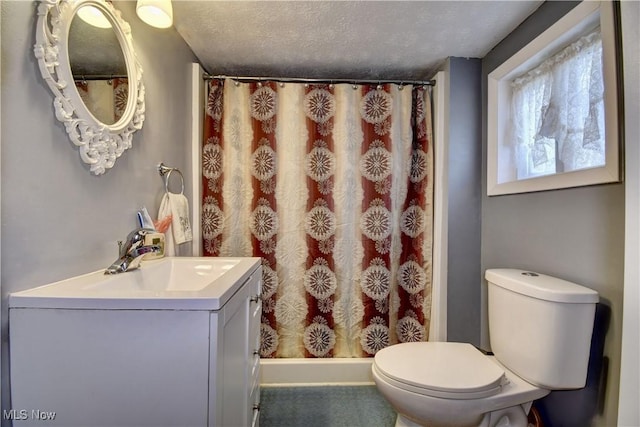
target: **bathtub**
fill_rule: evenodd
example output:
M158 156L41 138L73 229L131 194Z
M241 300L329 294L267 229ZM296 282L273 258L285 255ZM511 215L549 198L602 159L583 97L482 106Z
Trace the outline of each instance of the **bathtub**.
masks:
M333 385L374 385L371 373L372 358L337 358L331 359L299 358L261 359L261 386L310 386Z

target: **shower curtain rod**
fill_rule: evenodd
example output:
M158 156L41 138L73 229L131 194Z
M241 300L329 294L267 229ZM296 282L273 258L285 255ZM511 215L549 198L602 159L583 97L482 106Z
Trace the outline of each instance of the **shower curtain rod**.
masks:
M107 80L119 78L128 78L127 74L123 75L106 74L102 75L98 74L99 75L75 75L74 78L75 81L90 80Z
M344 83L357 84L383 84L388 83L401 85L434 86L436 84L435 80L427 80L423 81L417 80L388 80L382 79L378 80L368 79L320 79L300 78L278 77L248 77L236 76L218 75L212 76L206 73L202 75L204 80L220 79L224 79L228 78L240 82L246 82L274 81L278 82L289 83L332 84Z

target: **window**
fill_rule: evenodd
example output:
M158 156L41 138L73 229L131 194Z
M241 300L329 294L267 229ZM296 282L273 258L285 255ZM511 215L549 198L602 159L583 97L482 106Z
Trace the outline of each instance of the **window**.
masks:
M515 147L517 180L551 174L601 166L605 165L604 148L604 88L602 70L602 46L599 28L571 44L524 75L511 80L511 140Z
M492 195L544 190L619 181L617 92L613 6L610 2L583 2L489 75L488 134L488 194Z

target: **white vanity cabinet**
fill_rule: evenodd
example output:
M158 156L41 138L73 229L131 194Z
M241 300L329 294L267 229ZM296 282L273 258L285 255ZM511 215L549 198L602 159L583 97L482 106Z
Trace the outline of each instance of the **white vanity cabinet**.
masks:
M14 427L32 426L151 427L251 427L259 425L259 337L262 272L259 258L246 258L226 268L214 284L195 291L193 286L179 295L173 290L146 292L120 300L102 289L89 298L86 293L102 286L101 277L89 275L73 279L83 291L76 295L67 281L10 295L10 340L11 408L4 412L4 417L12 419ZM142 267L138 277L133 272L120 274L124 281L150 277L153 269ZM201 276L207 273L206 262L192 258L195 271ZM191 268L187 261L170 261L175 264L184 263L180 268Z
M260 297L261 269L258 269L241 291L242 295L232 299L219 312L212 312L210 317L211 345L211 353L217 357L211 357L209 392L212 409L209 413L209 426L258 426L260 393L259 382L260 359L259 355L260 339L261 302Z

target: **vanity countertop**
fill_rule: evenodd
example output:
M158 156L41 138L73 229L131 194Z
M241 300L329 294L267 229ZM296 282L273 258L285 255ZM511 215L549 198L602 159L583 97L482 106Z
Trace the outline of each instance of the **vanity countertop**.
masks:
M158 260L144 261L139 269L114 275L104 275L104 269L23 291L10 294L9 301L9 308L104 309L108 310L127 309L214 310L219 310L254 272L260 265L260 257L169 257Z

